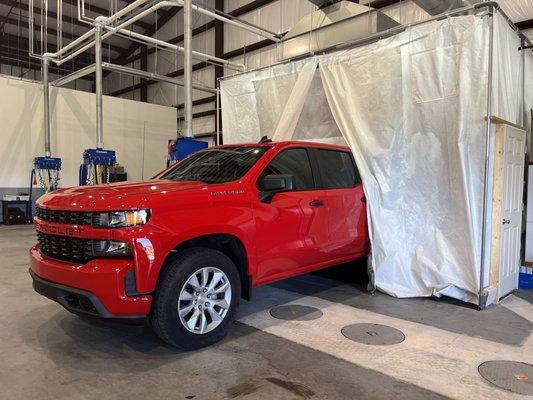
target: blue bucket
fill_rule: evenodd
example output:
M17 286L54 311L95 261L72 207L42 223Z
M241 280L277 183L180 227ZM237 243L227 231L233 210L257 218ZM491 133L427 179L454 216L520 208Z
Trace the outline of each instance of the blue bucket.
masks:
M530 267L522 267L520 272L519 275L519 288L529 290L533 289L533 269Z

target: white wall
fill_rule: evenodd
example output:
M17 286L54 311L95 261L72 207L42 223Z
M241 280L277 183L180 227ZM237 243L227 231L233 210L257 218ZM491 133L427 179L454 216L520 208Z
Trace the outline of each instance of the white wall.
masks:
M117 161L126 168L129 180L148 178L165 166L167 149L167 140L175 137L176 127L176 109L157 105L104 96L103 108L104 112L104 138L105 148L117 151ZM42 86L36 83L0 76L0 183L0 187L27 187L29 180L33 157L44 154ZM62 158L61 186L75 186L78 181L78 171L84 149L95 147L95 98L94 94L62 88L51 88L50 99L52 120L51 127L51 145L53 155Z

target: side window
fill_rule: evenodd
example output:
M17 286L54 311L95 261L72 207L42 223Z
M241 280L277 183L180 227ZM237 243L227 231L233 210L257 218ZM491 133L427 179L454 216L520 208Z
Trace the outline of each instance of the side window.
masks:
M316 154L321 176L322 188L326 189L341 188L349 188L353 187L360 182L360 178L350 153L338 151L318 149Z
M274 158L266 168L262 175L262 177L273 174L289 174L295 176L296 186L296 190L306 190L315 188L313 176L310 162L306 149L297 148L284 150Z

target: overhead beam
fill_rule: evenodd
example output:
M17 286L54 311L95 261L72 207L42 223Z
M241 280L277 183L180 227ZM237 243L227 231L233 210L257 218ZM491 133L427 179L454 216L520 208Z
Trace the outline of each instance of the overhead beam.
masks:
M382 8L393 5L399 3L400 3L401 0L374 0L364 5L377 9Z
M27 12L28 10L28 4L20 3L15 0L0 0L0 4ZM61 19L64 23L71 24L84 29L89 30L89 26L80 22L76 16L70 17L63 14ZM21 17L20 24L29 30L28 17L29 16L25 15ZM116 52L121 52L125 48L110 44L110 49ZM57 21L57 14L53 11L48 10L48 17ZM9 19L6 23L17 26L19 23L18 19ZM33 11L36 15L40 15L42 10L38 7L34 5ZM57 31L49 27L48 28L48 33L57 36ZM71 39L67 32L63 31L63 38Z
M0 63L2 64L38 72L39 74L41 71L41 62L37 59L29 56L28 52L23 53L16 57L13 57L13 52L7 52L5 46L0 44ZM54 65L49 65L49 72L58 75L62 75L66 72L71 73L75 71L71 69L67 69L59 68ZM92 82L94 79L91 75L80 78Z
M197 112L199 113L194 113L192 117L195 118L200 118L214 115L216 114L216 110L206 110L208 111ZM176 119L179 121L183 121L185 117L184 116L180 116Z
M222 59L228 60L246 53L255 51L260 50L266 47L274 45L268 38L263 40L247 46L244 46L240 48L223 54ZM141 88L141 84L136 84L118 90L108 94L108 95L113 96L118 96ZM193 65L192 70L197 71L213 65L205 62L200 62ZM183 68L164 75L170 77L178 77L183 75L184 70ZM146 85L150 85L158 82L156 81L147 80Z
M50 81L50 85L55 86L62 86L86 76L95 73L96 69L96 64L93 64L86 67L76 71L68 75L59 78L51 82ZM46 65L44 61L42 65Z
M254 43L225 53L220 58L228 60L246 53L260 50L274 44L270 40L266 39ZM277 0L256 0L228 13L233 16L237 17L256 10ZM368 5L376 9L389 6L400 2L400 0L374 0ZM140 88L140 85L134 85L118 90L109 94L115 96L121 95ZM214 28L217 21L213 20L193 30L193 35L204 31L208 28ZM183 35L179 35L167 41L174 44L183 41ZM193 70L199 70L208 66L205 62L193 65ZM183 72L183 69L181 69L170 73L166 75L174 77L180 76ZM138 59L141 55L137 54L126 60L126 63L130 63ZM155 49L149 49L148 54L154 53ZM155 83L148 81L147 85Z
M29 24L26 20L22 20L18 21L17 19L5 17L0 17L0 23L4 23L8 25L15 26L19 26L25 29L29 29ZM63 31L61 36L65 39L70 40L75 40L78 36L75 35L73 36ZM112 51L117 52L123 51L124 49L123 47L119 47L110 43L109 47ZM52 28L48 28L48 32L50 35L57 36L58 34L57 30ZM105 47L107 47L107 43L106 45Z
M533 29L533 19L528 19L530 20L527 20L515 23L518 29L522 30Z
M234 17L239 17L250 12L254 11L271 3L278 0L256 0L251 2L228 13L230 15ZM193 37L197 35L205 32L216 27L217 20L213 19L205 24L200 26L193 29L192 33ZM183 34L182 34L166 41L172 44L176 44L182 42L184 38ZM135 54L130 57L123 62L126 64L128 64L140 58L140 54ZM147 51L149 55L155 52L155 49L152 48Z
M112 92L107 95L113 96L117 96L136 90L140 89L143 85L140 83ZM173 78L184 75L184 71L185 70L181 69L176 71L163 75L169 78ZM192 65L192 70L195 71L208 67L210 64L203 62ZM156 83L160 81L148 79L145 84L148 86Z
M104 62L102 64L103 68L117 72L139 77L144 78L149 78L153 81L158 81L170 83L175 85L184 86L184 82L174 78L165 75L161 75L124 66ZM193 87L194 89L206 92L213 94L216 94L216 89L202 84L193 83Z
M177 6L173 7L166 11L157 11L157 15L161 15L154 24L150 25L144 32L143 35L148 36L152 36L162 27L174 17L183 8ZM118 56L112 61L116 64L128 64L127 59L129 57L136 51L144 45L137 42L133 42L129 47L120 52ZM143 57L147 57L148 53L141 55L140 53L139 58Z
M207 97L195 100L192 102L193 106L195 106L212 103L216 101L216 96L210 96L208 97ZM177 108L179 110L184 108L184 104L182 103L175 106L175 108Z
M94 13L98 15L109 16L110 12L108 9L103 8L89 4L86 1L85 5L85 9ZM152 24L141 21L136 21L134 24L144 29L149 29ZM62 0L64 4L68 4L72 6L77 9L77 0ZM133 1L120 0L129 4ZM76 15L73 19L77 19Z
M15 51L19 51L20 53L29 55L29 39L9 34L5 34L1 36L0 45L3 45ZM69 62L68 65L73 65L77 68L82 68L93 62L90 56L86 54L80 54L76 59ZM48 43L46 51L51 52L56 51L52 44ZM37 40L34 44L36 49L41 49L41 42Z

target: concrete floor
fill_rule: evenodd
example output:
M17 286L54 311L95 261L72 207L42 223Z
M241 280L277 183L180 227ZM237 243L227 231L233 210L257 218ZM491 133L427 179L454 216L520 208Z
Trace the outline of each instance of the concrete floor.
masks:
M183 353L164 345L148 329L81 319L33 292L27 270L27 250L36 238L30 226L18 227L0 227L0 252L2 259L0 270L0 358L3 362L0 378L0 398L5 399L276 399L508 399L528 398L495 388L478 375L477 367L482 361L502 359L533 363L533 297L531 292L520 292L510 296L500 305L482 312L448 301L425 299L398 300L382 294L369 295L348 264L317 275L307 275L258 289L252 302L243 301L238 321L227 339L215 346L197 352ZM395 327L405 333L406 341L393 346L369 346L349 341L340 334L341 327L356 322L378 323ZM273 319L269 313L270 307L287 303L315 306L323 311L322 318L311 321L284 321Z

